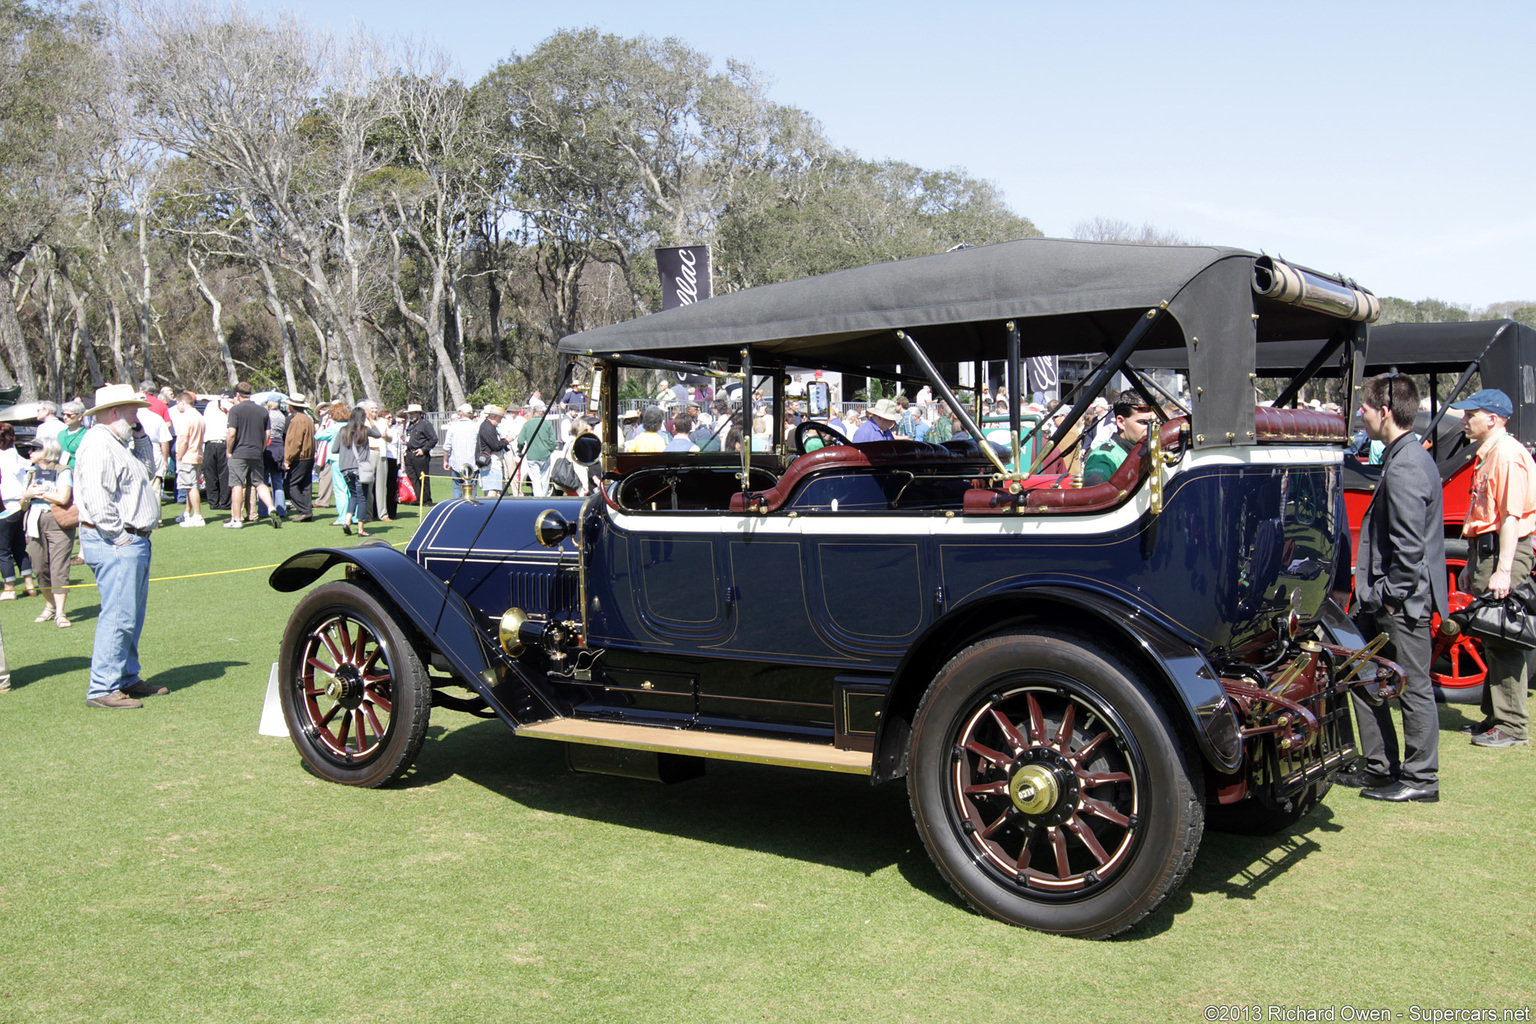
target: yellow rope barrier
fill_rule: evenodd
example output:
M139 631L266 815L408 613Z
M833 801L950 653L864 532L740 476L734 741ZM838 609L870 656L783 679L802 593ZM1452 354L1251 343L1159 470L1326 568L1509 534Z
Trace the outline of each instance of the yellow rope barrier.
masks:
M148 582L152 583L181 580L274 569L283 563L272 564L166 577L151 578ZM48 590L68 590L88 588L95 589L98 584L92 582L62 586L49 586ZM409 543L408 539L398 543L390 543L390 547L400 547Z

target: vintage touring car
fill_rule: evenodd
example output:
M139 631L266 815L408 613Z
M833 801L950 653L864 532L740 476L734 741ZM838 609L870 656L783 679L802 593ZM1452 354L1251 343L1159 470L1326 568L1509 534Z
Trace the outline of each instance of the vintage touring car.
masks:
M403 774L418 754L433 705L500 717L517 736L565 742L574 769L682 780L717 757L906 781L917 830L939 870L974 909L1009 922L1067 935L1103 937L1129 928L1181 884L1208 822L1240 830L1277 831L1309 811L1354 754L1347 691L1356 685L1380 700L1401 682L1329 599L1348 563L1341 483L1343 419L1296 408L1256 408L1250 381L1258 348L1279 341L1320 338L1320 360L1352 365L1376 300L1352 284L1232 248L1150 247L1033 239L866 267L745 291L563 339L561 352L591 364L602 433L603 486L585 499L452 501L434 507L403 554L383 545L300 552L271 574L274 588L297 592L341 564L346 575L301 598L281 643L280 690L292 739L313 771L338 782L375 787ZM943 445L902 439L854 444L810 420L766 450L634 455L616 445L620 379L638 373L700 374L763 395L781 424L790 367L853 373L942 395L968 429ZM1099 352L1093 371L1073 395L1067 432L1116 373L1125 373L1164 419L1109 480L1086 488L963 437L984 436L957 392L983 359L1006 363L1009 394L1019 395L1026 356ZM1188 351L1188 400L1160 393L1127 362L1137 348L1177 346ZM1014 422L1011 449L1047 451Z

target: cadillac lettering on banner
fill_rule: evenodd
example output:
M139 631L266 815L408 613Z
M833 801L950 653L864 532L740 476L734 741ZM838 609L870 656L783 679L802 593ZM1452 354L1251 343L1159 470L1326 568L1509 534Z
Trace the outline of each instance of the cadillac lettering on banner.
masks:
M655 251L662 288L664 310L687 305L711 296L710 254L708 245L657 248Z

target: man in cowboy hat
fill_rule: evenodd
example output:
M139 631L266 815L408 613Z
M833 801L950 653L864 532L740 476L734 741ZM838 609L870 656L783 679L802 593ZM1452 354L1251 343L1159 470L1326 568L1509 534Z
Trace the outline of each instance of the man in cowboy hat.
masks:
M439 438L431 422L425 418L422 406L416 403L409 403L406 408L407 426L404 437L404 464L405 470L420 503L426 505L432 504L429 469L431 453L438 443Z
M312 490L316 430L314 420L309 414L309 404L303 393L295 393L288 398L289 414L286 426L283 454L284 488L289 503L294 513L293 522L307 522L313 519Z
M895 435L893 429L900 415L899 407L893 399L883 398L867 409L867 418L855 432L852 441L856 443L884 440L895 440Z
M126 709L142 707L139 698L167 693L166 688L146 683L142 678L137 646L144 622L151 556L150 533L160 523L160 497L145 464L130 452L137 410L149 406L130 385L107 385L96 390L94 407L86 411L97 418L82 440L74 464L74 488L80 511L80 536L83 557L95 575L100 597L100 610L93 646L86 705L97 708Z

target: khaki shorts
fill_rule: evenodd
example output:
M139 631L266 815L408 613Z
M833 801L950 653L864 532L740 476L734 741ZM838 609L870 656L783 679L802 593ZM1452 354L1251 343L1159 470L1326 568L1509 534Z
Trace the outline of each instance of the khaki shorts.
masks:
M228 461L230 485L242 487L252 484L264 484L264 473L263 460L260 456L255 458L230 458Z
M176 485L179 489L190 490L197 487L202 465L198 463L179 463L177 468Z

